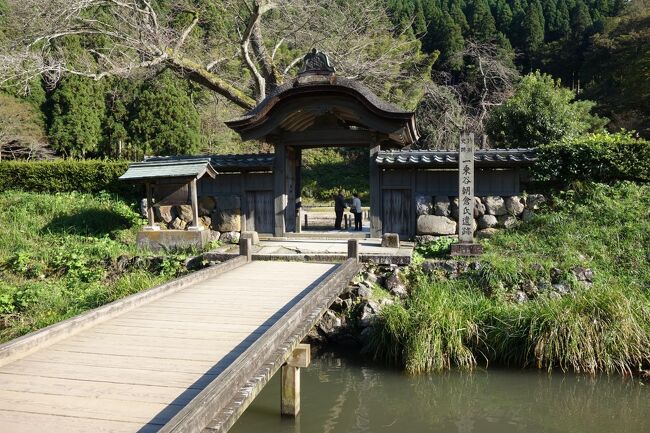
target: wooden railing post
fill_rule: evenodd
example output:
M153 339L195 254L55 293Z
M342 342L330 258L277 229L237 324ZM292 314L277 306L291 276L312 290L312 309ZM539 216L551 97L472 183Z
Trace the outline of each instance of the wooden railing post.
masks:
M354 259L358 264L360 255L359 254L359 243L358 239L349 239L348 242L348 258Z
M247 262L251 262L252 260L252 239L248 238L242 238L239 243L240 249L240 255L245 256L247 260Z

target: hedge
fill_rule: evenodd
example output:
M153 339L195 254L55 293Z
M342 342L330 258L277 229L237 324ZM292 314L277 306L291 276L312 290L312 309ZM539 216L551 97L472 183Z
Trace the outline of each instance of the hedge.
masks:
M129 161L82 160L64 159L51 161L6 161L0 162L0 191L11 190L16 190L51 193L75 191L89 193L95 193L105 191L117 194L126 197L137 197L141 192L141 186L117 180L128 168Z
M538 160L532 169L532 176L534 180L546 182L553 182L565 185L577 181L590 181L608 183L623 180L639 182L650 182L650 141L634 138L630 133L620 133L614 134L600 133L575 138L551 144L541 146L537 148Z

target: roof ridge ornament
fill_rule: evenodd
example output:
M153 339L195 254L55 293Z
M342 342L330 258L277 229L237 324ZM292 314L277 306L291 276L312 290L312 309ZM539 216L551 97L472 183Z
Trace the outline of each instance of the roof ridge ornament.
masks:
M323 74L330 75L336 72L336 69L331 64L327 54L314 48L302 58L302 66L299 71L299 75L306 74Z

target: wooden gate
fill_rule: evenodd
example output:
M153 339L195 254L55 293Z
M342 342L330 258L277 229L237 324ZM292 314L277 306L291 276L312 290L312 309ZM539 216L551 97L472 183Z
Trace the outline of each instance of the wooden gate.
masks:
M262 233L272 234L274 231L274 212L273 191L247 191L246 196L247 200L246 229L250 231L256 231Z
M395 233L399 234L401 238L408 238L411 234L412 212L411 193L411 189L383 189L382 194L383 233Z

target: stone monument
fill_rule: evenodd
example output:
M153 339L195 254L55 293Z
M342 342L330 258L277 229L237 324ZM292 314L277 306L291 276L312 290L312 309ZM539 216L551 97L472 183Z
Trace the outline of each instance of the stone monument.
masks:
M451 245L451 256L473 256L480 255L483 251L482 246L474 243L473 237L474 227L474 178L474 133L469 134L463 133L461 136L458 159L459 167L459 201L458 230L459 242Z

